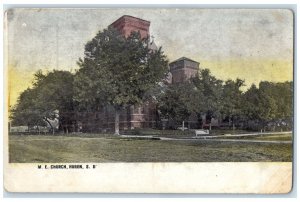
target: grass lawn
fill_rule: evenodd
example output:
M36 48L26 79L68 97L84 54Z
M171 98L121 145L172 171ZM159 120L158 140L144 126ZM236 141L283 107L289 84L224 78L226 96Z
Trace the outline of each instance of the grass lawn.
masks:
M231 142L217 142L201 140L183 140L179 141L165 140L144 140L119 138L115 136L91 135L77 137L73 136L31 135L9 135L9 161L12 163L31 163L35 162L56 163L63 162L67 163L76 162L166 162L244 162L287 161L292 161L292 144L251 143Z

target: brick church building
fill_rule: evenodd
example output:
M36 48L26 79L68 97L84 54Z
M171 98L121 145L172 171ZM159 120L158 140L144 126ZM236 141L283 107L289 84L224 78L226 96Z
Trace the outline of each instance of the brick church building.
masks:
M127 108L122 110L120 114L120 130L132 129L137 128L157 128L160 121L156 106L154 102L148 101L139 106L131 106ZM114 121L115 117L114 109L108 106L99 111L82 114L80 119L82 120L82 130L88 132L105 131L110 130L114 128ZM173 83L179 83L184 81L196 75L198 71L199 67L199 62L197 62L185 57L182 57L174 61L169 64L169 72L167 80L169 86ZM125 36L129 36L133 31L139 31L142 37L149 37L150 35L149 31L150 23L149 21L126 15L124 15L115 21L109 26L113 27ZM156 50L157 46L155 44L153 40L150 44L150 49Z

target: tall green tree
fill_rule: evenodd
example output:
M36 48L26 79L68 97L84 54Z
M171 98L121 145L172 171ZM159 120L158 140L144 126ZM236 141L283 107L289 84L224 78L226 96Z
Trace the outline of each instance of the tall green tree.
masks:
M133 32L127 38L121 34L115 29L111 27L100 32L90 41L85 45L84 59L79 59L78 64L80 67L75 77L75 99L80 103L90 106L103 106L110 105L114 107L115 111L115 134L119 134L119 118L120 110L125 107L141 103L145 93L155 86L165 77L168 67L168 62L160 47L158 50L149 50L149 38L141 38L140 32Z
M278 82L276 83L272 82L264 81L259 83L259 91L260 89L261 93L265 95L273 98L276 106L276 113L275 111L273 115L275 119L289 119L292 117L293 97L293 82Z
M245 93L243 101L244 107L244 113L248 120L255 120L259 122L261 126L261 129L264 129L268 121L270 121L274 119L276 114L277 106L276 106L274 98L266 93L266 89L256 88L256 86L252 85L250 89Z
M257 121L261 124L261 129L265 129L268 122L275 122L286 121L291 123L292 121L293 112L292 108L293 94L292 82L275 83L266 81L261 81L258 89L254 84L247 90L243 96L243 104L242 109L245 116L247 120L252 120Z
M205 114L208 119L209 122L212 117L218 117L220 114L221 109L222 105L222 85L223 81L219 79L218 79L212 75L209 69L201 69L196 77L193 78L192 81L195 86L197 98L195 104L195 112L200 116L201 114ZM210 130L211 128L211 123L210 125Z
M160 94L158 102L158 108L161 114L161 116L169 120L173 120L176 124L182 123L182 128L184 131L184 122L188 120L191 114L194 113L197 108L197 104L200 103L196 101L198 97L197 92L194 85L193 84L189 82L184 82L186 83L181 83L169 85L164 91Z
M231 80L227 80L223 86L222 97L222 106L221 110L224 115L228 118L228 121L232 123L232 127L234 130L235 126L235 121L241 118L242 114L242 92L241 87L244 86L244 81L240 79L236 79L235 81Z
M27 125L28 127L37 126L45 126L46 123L43 116L40 112L40 111L35 105L35 100L34 100L37 96L37 91L38 90L29 88L27 89L21 93L18 99L17 105L10 109L10 117L12 120L12 125Z
M73 76L70 72L66 71L60 71L54 70L54 71L43 74L42 71L37 71L34 76L33 87L26 90L19 97L17 105L12 109L11 117L14 123L19 124L24 124L32 126L37 126L44 123L42 122L47 122L54 133L54 129L51 120L54 120L55 118L59 118L60 124L65 125L71 119L71 115L73 111L74 107L73 98Z
M260 111L258 104L260 99L260 95L259 90L256 86L257 85L252 84L250 88L243 94L242 99L243 104L242 111L243 115L245 116L247 121L250 120L258 120L259 118L259 109Z

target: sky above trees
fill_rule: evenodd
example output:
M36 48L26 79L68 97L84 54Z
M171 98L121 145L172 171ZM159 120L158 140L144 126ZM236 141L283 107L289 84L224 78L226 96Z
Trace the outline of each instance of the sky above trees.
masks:
M250 87L252 83L258 84L262 80L279 82L292 80L293 76L293 15L289 10L267 9L262 10L236 9L226 10L216 9L98 9L21 9L17 10L9 10L7 14L7 48L9 81L8 85L10 92L10 105L14 105L20 92L24 91L32 83L33 73L39 69L48 70L56 69L61 70L73 70L78 69L76 62L84 53L84 45L100 30L104 29L114 21L123 15L130 15L151 21L150 32L158 46L162 46L165 53L171 61L183 56L188 57L200 62L200 68L207 68L211 70L212 74L221 79L234 79L238 77L245 80L246 88Z

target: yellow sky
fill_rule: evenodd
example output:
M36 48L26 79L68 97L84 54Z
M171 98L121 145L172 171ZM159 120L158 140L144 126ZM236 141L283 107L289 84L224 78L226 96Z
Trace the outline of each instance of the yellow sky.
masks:
M16 103L20 93L27 89L29 86L30 88L33 80L33 76L34 72L29 71L23 72L25 71L21 71L15 68L9 68L8 71L8 86L9 92L8 90L9 96L8 105L10 106L14 106Z
M246 85L244 89L246 89L253 84L258 85L260 81L269 81L280 82L289 81L293 80L293 62L288 60L258 60L244 59L246 60L238 59L233 60L219 61L202 61L201 66L210 69L213 75L222 80L233 79L237 78L244 79Z

